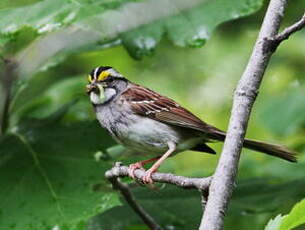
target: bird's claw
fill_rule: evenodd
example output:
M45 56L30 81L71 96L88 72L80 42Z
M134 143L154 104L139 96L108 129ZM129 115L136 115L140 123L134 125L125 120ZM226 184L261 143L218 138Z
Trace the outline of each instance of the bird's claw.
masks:
M143 168L143 164L140 162L136 162L138 163L130 164L129 167L129 177L130 177L135 180L136 179L135 174L135 170L137 169L141 169L146 170ZM145 173L145 174L142 179L142 182L145 184L152 184L154 183L152 179L152 174L157 170L152 169L148 169Z
M148 169L142 179L143 183L146 184L153 184L154 182L152 179L152 174L155 172L153 171L149 169L149 171Z
M143 165L139 162L132 164L129 165L129 177L130 177L135 180L136 178L135 179L135 175L134 173L136 169L143 169L144 171Z

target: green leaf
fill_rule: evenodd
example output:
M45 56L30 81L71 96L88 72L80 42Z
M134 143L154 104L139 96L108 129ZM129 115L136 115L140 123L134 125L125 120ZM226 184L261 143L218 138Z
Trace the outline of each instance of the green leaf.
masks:
M50 119L38 120L25 120L14 128L14 133L1 138L0 143L0 179L3 186L0 192L0 217L1 229L48 230L55 226L63 227L68 226L69 230L75 229L86 222L89 218L119 204L117 196L111 189L103 176L105 171L111 167L110 163L103 161L96 161L94 154L98 151L105 151L108 147L113 145L113 141L99 126L96 122L82 122L66 125L60 122L61 115L58 113Z
M273 219L270 219L270 220L267 225L266 224L265 230L279 230L282 220L283 220L283 216L281 216L280 214L278 215Z
M294 228L303 224L305 224L305 199L303 199L303 200L296 204L293 208L289 214L284 217L279 229L280 230L289 230Z
M304 179L300 180L277 184L272 180L264 180L250 179L250 180L239 182L233 194L228 213L229 217L238 217L235 219L244 219L248 216L246 226L250 226L258 214L269 213L283 209L292 204L301 197L305 196L305 184ZM153 218L166 229L174 229L178 230L189 229L197 229L200 222L202 210L200 203L200 192L191 190L185 190L172 186L167 185L158 189L152 190L145 188L137 188L132 190L137 200ZM113 208L104 213L93 218L88 225L88 230L102 230L111 229L122 230L131 227L141 225L141 220L131 209L128 205L124 204L123 206ZM238 226L235 221L235 227ZM291 189L293 185L295 189Z
M70 120L78 121L91 120L95 118L92 106L85 91L86 80L84 76L68 76L64 79L60 76L51 77L48 75L43 75L41 76L36 76L30 79L25 86L16 95L11 105L10 110L11 115L10 120L11 127L19 121L23 116L39 118L43 118L48 116L60 108L64 104L76 100L77 102L75 106L71 107L65 116L70 118Z
M19 1L11 0L2 0L0 3L0 9L9 8L11 8L19 6L19 7L25 5L40 1L41 0L17 0Z
M186 229L198 229L198 225L201 217L200 214L201 210L200 201L200 195L198 191L180 189L173 186L166 185L166 187L160 188L153 191L146 188L137 188L132 190L134 193L137 200L154 219L166 229L174 229L179 230ZM120 230L127 229L144 224L141 220L127 204L110 210L101 215L95 217L89 222L87 230L104 230L113 229Z
M132 1L134 0L113 0L110 2L107 0L77 0L73 1L67 0L47 0L36 2L38 1L30 0L34 3L28 1L26 6L16 7L16 3L7 4L8 9L0 9L0 36L8 47L5 46L5 54L12 56L12 54L28 45L29 40L33 41L37 37L60 29L72 24L77 21L82 20L88 17L92 17L93 15L102 13L107 9L113 9L119 6L123 3ZM32 31L32 36L27 35L27 31ZM28 39L19 39L25 37Z
M23 76L28 75L42 68L51 57L58 54L66 54L86 49L99 49L115 45L122 42L133 57L139 59L152 52L164 34L175 44L179 46L184 46L197 47L202 46L209 37L216 26L226 21L241 17L257 11L262 5L263 0L233 0L229 2L225 0L193 0L189 1L179 0L151 0L118 4L120 7L110 10L105 6L99 6L104 8L96 11L95 6L100 1L92 0L93 4L88 6L86 4L75 7L70 1L58 2L60 0L54 1L47 1L55 8L55 4L60 5L62 13L57 17L51 17L50 23L46 20L42 20L34 21L32 26L40 32L51 31L58 27L64 26L64 28L58 30L50 33L33 43L23 51L17 55L17 59L20 63L20 72ZM11 33L17 29L13 26L8 22L3 22L1 31L7 33ZM36 20L45 14L37 15L35 10L37 6L27 9ZM51 10L46 10L44 5L40 5L42 12ZM5 12L9 15L13 12ZM83 13L78 13L82 9ZM81 7L85 7L86 11Z
M119 0L114 0L111 5L107 0L98 1L78 0L73 1L67 0L44 0L36 3L17 8L0 9L0 16L2 20L0 22L0 34L13 34L24 27L30 27L36 30L39 34L50 32L70 24L75 21L103 12L106 8L112 8L119 5L125 1Z

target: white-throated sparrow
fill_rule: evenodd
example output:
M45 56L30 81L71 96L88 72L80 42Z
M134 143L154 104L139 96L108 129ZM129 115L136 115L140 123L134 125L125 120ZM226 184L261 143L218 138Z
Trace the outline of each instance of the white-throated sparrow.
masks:
M156 161L148 171L143 179L143 183L152 183L151 175L155 172L164 160L169 156L185 150L191 150L215 154L215 151L204 143L211 141L224 141L226 133L204 122L187 110L182 107L174 101L151 90L133 83L129 81L113 68L108 66L94 68L88 77L87 92L94 107L97 118L102 126L107 129L116 141L135 152L154 154L154 158L147 160L138 162L130 165L130 176L134 178L134 170L142 167L149 162ZM244 143L244 147L278 157L292 162L296 162L296 153L283 146L271 144L253 140L245 139Z

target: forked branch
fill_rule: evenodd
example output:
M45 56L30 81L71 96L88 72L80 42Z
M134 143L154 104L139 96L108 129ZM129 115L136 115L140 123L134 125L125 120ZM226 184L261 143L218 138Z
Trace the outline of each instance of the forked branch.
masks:
M120 171L120 166L116 165L112 170L116 171L115 172L114 174L110 171L109 170L106 174L106 175L110 176L106 178L111 182L114 189L119 190L128 204L134 211L143 221L151 230L162 230L163 228L152 218L136 200L127 184L123 183L118 179L120 178L114 175L119 172L123 171L121 169Z
M211 181L211 177L201 178L191 178L182 176L178 176L173 174L167 173L159 173L157 172L152 175L153 182L157 182L166 183L175 185L183 188L190 189L194 188L203 191L207 190L209 186ZM108 180L111 180L112 178L123 177L128 177L129 175L129 168L125 166L122 166L120 162L117 162L114 167L106 172L105 175ZM136 171L135 169L135 176L140 182L145 175L145 171L141 169L137 169Z
M127 184L125 184L119 181L120 177L129 177L129 168L123 165L118 161L113 168L109 170L105 173L106 178L112 183L114 189L119 190L127 202L139 216L148 227L152 230L161 230L162 228L157 223L144 209L135 199ZM172 174L164 173L154 173L152 176L153 181L158 182L172 184L183 188L190 189L194 188L200 190L202 194L202 199L203 209L206 200L206 196L209 185L210 185L211 177L203 178L189 178ZM145 175L145 171L141 169L137 169L135 172L135 176L140 182Z
M251 111L255 100L265 71L271 56L282 41L288 39L291 34L305 27L305 14L299 21L283 30L282 32L278 33L281 21L283 17L286 6L287 0L271 0L268 8L250 59L244 72L236 88L227 135L224 145L223 150L213 177L203 178L189 178L171 174L159 173L154 173L152 176L153 181L172 184L181 187L199 189L202 195L202 205L204 210L200 226L200 230L219 230L223 229L223 221L232 192L236 174L237 175L239 159ZM118 164L113 168L106 172L106 177L110 180L113 185L119 189L131 207L137 206L135 199L127 197L131 195L130 191L126 192L125 190L130 188L123 186L119 186L118 178L128 176L128 167ZM135 175L138 180L141 180L145 174L144 170L136 170ZM150 218L145 218L144 210L138 211L134 208L146 224Z
M271 0L269 5L255 45L249 61L245 70L238 84L235 92L229 125L222 153L221 155L209 189L209 195L203 216L201 221L200 230L219 230L223 229L223 222L224 218L232 192L235 179L238 169L238 165L241 151L251 111L265 71L271 56L282 41L288 38L291 34L304 27L305 23L304 17L297 23L285 29L282 33L278 33L281 21L284 15L284 11L288 0Z
M292 25L286 28L281 32L274 36L273 40L275 40L279 43L289 38L291 34L292 34L304 28L305 24L305 14L304 14L301 19Z

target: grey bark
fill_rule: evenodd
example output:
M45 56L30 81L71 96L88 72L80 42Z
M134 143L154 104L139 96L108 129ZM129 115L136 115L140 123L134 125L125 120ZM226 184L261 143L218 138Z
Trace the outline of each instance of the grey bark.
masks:
M190 178L162 173L155 173L151 176L154 182L168 183L185 188L194 188L201 191L201 201L203 214L200 226L200 230L219 230L223 229L223 222L224 218L234 185L235 177L237 173L240 154L248 123L251 110L254 103L265 71L271 56L282 41L288 39L291 34L305 27L305 15L297 22L291 26L286 28L280 33L278 32L287 2L287 0L271 0L262 25L256 42L246 68L235 90L233 103L229 125L226 138L220 159L213 177L203 178ZM117 164L115 167L106 172L106 176L114 185L119 177L127 177L129 171L128 167ZM135 173L136 178L141 181L145 174L145 170L137 169ZM124 187L118 187L128 202L129 198L124 195ZM136 200L132 198L131 207L137 206ZM145 215L145 211L143 208L139 215L142 219ZM142 220L146 223L147 220Z
M145 210L136 200L127 184L123 183L118 179L121 177L129 177L129 168L125 166L122 166L120 162L117 162L113 168L109 170L105 173L105 177L112 183L114 189L119 190L125 199L128 204L142 220L151 230L162 230L162 228L153 218L150 214L145 211ZM204 205L205 198L204 194L206 194L211 181L211 177L205 178L189 178L166 173L154 173L151 178L156 182L160 182L172 184L184 188L195 188L202 191L202 204L204 208ZM141 181L145 174L145 170L140 169L135 170L135 178Z
M128 204L134 211L142 220L148 227L151 230L163 230L163 228L154 220L152 216L146 212L142 206L137 202L130 189L128 185L124 183L122 183L116 175L116 173L120 172L123 170L124 172L124 167L121 171L120 169L120 165L118 165L111 169L114 171L109 170L106 174L107 179L111 182L114 189L119 190L125 199Z
M241 150L246 131L251 110L259 89L264 73L269 61L270 57L282 40L288 38L291 33L298 29L288 30L287 37L280 35L283 39L277 40L277 35L287 2L286 0L271 0L268 7L266 14L251 56L244 72L239 82L235 91L230 120L226 138L221 156L211 183L209 191L209 195L204 213L200 225L200 230L218 230L223 229L223 220L229 202L238 168L238 164ZM298 26L297 28L302 28Z
M167 173L159 173L157 172L152 175L153 182L157 182L166 183L176 185L176 186L188 189L197 189L201 191L207 191L211 181L211 177L203 178L191 178L182 176L178 176L173 174ZM129 168L125 166L120 165L118 161L115 166L111 169L106 172L105 175L107 179L122 177L128 177L129 175ZM135 176L137 180L141 181L145 174L145 171L141 169L137 169L136 171L135 169Z

